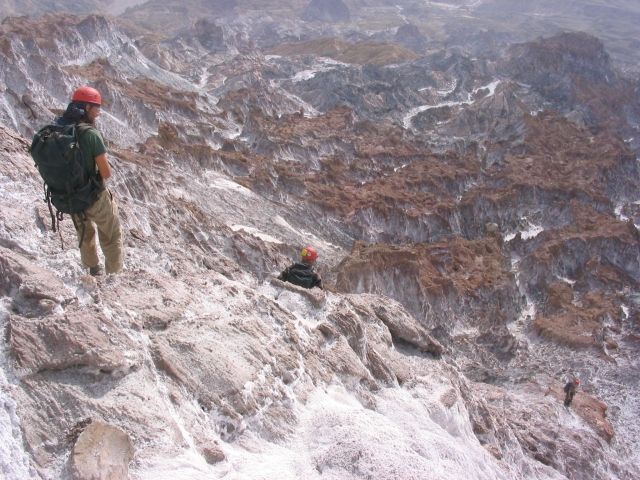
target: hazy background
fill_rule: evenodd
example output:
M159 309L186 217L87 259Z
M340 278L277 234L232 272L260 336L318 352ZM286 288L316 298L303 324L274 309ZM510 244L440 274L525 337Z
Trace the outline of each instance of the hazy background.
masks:
M362 34L363 28L372 38L393 32L407 22L414 25L427 37L429 50L450 46L476 46L482 41L513 43L568 30L584 31L600 37L619 68L625 72L638 72L640 60L640 2L633 0L577 0L560 2L553 0L444 0L437 2L421 0L325 0L334 9L342 5L347 6L350 16L348 22L330 22L323 26L321 22L308 22L307 28L298 26L295 33L299 36L310 38L316 36ZM312 2L304 0L261 1L257 0L152 0L145 2L138 0L63 0L56 2L32 0L0 0L0 18L17 15L40 15L46 13L63 11L78 14L96 13L118 15L135 26L148 28L169 37L200 18L221 19L233 19L241 15L254 14L264 21L273 19L281 33L287 28L286 19L299 20ZM274 37L272 43L278 43L278 38Z

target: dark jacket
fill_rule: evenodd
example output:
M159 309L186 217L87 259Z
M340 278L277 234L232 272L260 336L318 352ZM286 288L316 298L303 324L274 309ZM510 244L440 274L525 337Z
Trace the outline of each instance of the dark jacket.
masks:
M313 265L306 263L296 263L286 268L278 277L278 279L284 281L306 288L318 287L322 289L322 282L320 277L317 273L313 271Z

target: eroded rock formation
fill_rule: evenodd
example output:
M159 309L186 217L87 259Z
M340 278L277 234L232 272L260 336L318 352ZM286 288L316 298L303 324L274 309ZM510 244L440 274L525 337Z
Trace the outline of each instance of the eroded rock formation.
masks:
M413 28L394 39L397 25L370 34L357 26L408 13L404 6L364 5L354 23L342 14L330 24L291 21L305 6L295 1L269 18L257 18L242 1L222 2L217 13L159 36L132 21L154 8L146 21L164 25L175 12L171 2L132 9L127 20L59 15L7 19L0 28L0 321L5 330L0 381L2 432L8 431L16 478L118 478L162 478L167 471L182 478L266 475L270 478L415 478L435 468L445 478L554 478L637 478L637 428L640 253L637 143L631 137L638 130L639 84L619 72L599 40L584 34L565 34L510 46L486 38L490 52L471 46L415 53L393 42L419 39ZM64 107L70 90L79 82L97 85L106 100L99 126L106 136L115 175L109 186L119 204L126 240L126 270L119 276L89 277L79 262L71 222L61 223L66 249L51 231L40 180L28 154L29 136L37 126ZM273 279L308 242L321 252L318 268L328 289L308 291ZM562 380L579 374L583 386L569 411L562 406ZM189 19L199 2L185 2ZM470 12L476 7L456 5L454 11ZM346 5L322 2L324 10Z

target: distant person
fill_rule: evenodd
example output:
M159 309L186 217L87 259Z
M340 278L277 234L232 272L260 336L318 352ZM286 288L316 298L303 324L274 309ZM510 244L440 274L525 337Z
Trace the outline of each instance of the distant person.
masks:
M82 263L88 268L90 274L96 276L102 273L96 245L96 227L102 252L105 258L105 270L107 274L121 272L123 265L123 250L121 230L117 206L110 191L105 187L105 181L111 177L112 173L102 136L95 126L95 122L101 111L102 99L99 91L86 85L75 90L65 112L54 124L43 127L34 137L30 152L46 185L46 197L52 218L54 232L64 213L71 216L77 233ZM57 209L54 215L52 205Z
M295 263L285 269L278 277L278 279L287 282L309 289L316 287L321 289L323 288L321 279L318 273L314 272L313 268L314 264L318 257L317 251L311 246L307 246L301 250L301 263Z
M564 405L566 407L570 407L574 397L580 384L580 380L576 377L575 379L568 381L564 387L565 396Z

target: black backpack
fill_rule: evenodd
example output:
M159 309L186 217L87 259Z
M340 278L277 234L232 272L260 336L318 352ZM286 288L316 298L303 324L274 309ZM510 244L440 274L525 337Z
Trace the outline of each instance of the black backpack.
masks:
M77 214L82 218L83 212L95 202L102 187L97 172L88 172L78 140L79 135L95 127L84 123L64 125L51 124L43 127L34 135L30 150L31 155L44 182L45 201L48 205L52 220L52 229L56 232L56 219L59 224L65 214ZM52 203L57 213L53 214Z

